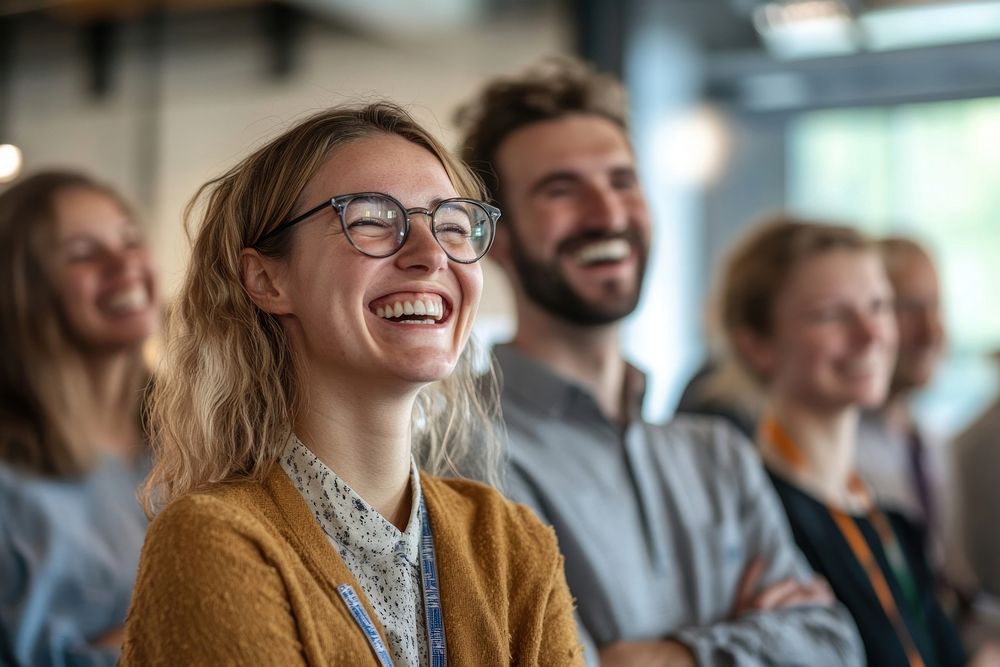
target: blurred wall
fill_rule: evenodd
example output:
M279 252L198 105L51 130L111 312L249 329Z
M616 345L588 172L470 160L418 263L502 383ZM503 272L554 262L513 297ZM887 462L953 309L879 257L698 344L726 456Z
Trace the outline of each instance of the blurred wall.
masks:
M5 140L20 145L25 154L25 173L52 166L80 167L112 183L134 201L147 220L168 295L176 289L185 265L188 245L181 228L182 211L197 188L295 120L330 104L386 97L408 106L421 121L453 147L456 137L450 121L455 108L472 95L486 77L519 70L544 55L569 51L570 30L561 13L548 10L525 14L523 10L482 25L413 34L364 35L316 21L306 23L297 39L296 66L284 79L269 74L268 52L257 14L248 11L169 18L162 27L160 57L149 24L137 20L123 26L110 91L102 98L90 94L77 31L67 29L15 30ZM510 292L498 269L489 266L481 313L490 330L509 328Z

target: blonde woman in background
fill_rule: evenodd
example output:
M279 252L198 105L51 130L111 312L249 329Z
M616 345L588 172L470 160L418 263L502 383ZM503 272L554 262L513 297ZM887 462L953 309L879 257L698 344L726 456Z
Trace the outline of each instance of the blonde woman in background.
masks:
M897 334L893 310L893 293L875 244L851 228L780 217L756 228L736 250L726 268L722 285L722 320L734 351L767 391L767 405L758 430L758 446L790 520L797 543L814 569L828 580L835 595L853 615L865 645L868 664L890 667L955 666L965 664L966 655L955 628L935 599L934 576L925 557L921 532L901 514L879 508L874 494L856 471L860 410L884 402L896 357ZM980 664L997 664L990 648L979 656Z
M118 657L124 622L147 522L135 496L147 468L139 409L148 375L142 359L142 345L158 328L159 313L154 266L141 230L123 200L112 190L79 173L49 171L26 178L0 195L0 448L0 658L21 665L113 665Z
M499 211L480 201L480 184L400 108L387 104L329 109L298 124L202 188L204 206L186 279L169 319L163 376L155 390L153 413L155 464L148 491L152 511L167 505L151 524L129 619L123 664L424 665L578 664L581 660L569 596L554 535L528 512L482 484L437 478L481 456L469 443L481 442L491 417L477 401L464 351L482 290L480 260L492 242ZM411 451L414 441L422 443L419 472Z

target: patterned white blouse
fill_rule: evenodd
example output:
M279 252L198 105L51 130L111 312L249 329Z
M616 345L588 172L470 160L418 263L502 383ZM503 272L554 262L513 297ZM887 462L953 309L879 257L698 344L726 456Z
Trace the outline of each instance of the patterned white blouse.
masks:
M421 514L421 488L416 463L411 463L412 508L405 532L401 532L366 502L294 436L280 458L280 464L304 498L330 541L358 582L386 632L385 643L395 665L414 667L429 664L420 567Z

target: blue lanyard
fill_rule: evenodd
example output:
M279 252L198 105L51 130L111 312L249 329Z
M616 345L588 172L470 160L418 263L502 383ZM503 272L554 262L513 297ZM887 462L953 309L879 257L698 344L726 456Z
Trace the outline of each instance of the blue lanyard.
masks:
M421 573L425 614L425 622L428 639L428 648L431 667L446 667L447 663L445 634L440 599L433 535L428 513L421 497L421 505L422 531L420 549Z
M385 645L378 633L374 624L364 608L352 586L345 583L337 587L338 592L348 608L355 621L364 633L379 661L380 667L392 667L393 664Z
M421 577L430 663L430 667L447 667L445 632L440 601L440 595L433 535L428 513L421 497L420 511L422 530L420 550ZM353 588L350 584L341 584L337 589L355 621L364 633L379 662L381 667L394 667L385 645L376 628Z

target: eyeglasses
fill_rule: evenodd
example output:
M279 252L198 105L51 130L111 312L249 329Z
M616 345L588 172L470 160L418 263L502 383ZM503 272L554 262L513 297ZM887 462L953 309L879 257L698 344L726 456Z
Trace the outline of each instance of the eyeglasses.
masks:
M342 195L330 199L294 218L283 223L261 238L257 245L330 206L336 210L344 233L351 245L361 253L374 258L388 257L399 251L409 237L412 214L426 215L431 221L430 229L438 244L451 260L467 264L476 262L484 256L494 242L496 222L502 214L498 208L477 200L465 198L451 198L440 201L431 209L417 207L408 209L391 196L381 193L368 192Z

